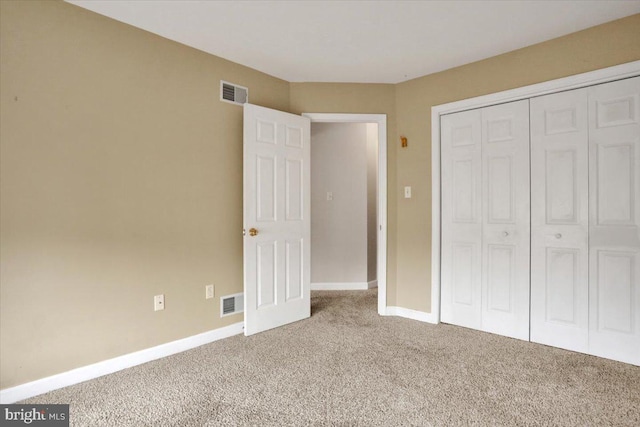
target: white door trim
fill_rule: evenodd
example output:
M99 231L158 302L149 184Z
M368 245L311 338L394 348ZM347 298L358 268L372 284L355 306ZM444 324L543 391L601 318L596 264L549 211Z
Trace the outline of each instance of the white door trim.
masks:
M436 323L440 321L440 287L441 215L440 146L440 116L446 114L544 95L551 93L583 87L625 78L640 75L640 60L598 70L566 77L532 85L435 106L431 110L431 119L432 133L431 137L432 171L432 247L431 267L432 273L431 284L432 318Z
M303 113L302 115L309 118L312 123L378 123L378 178L377 182L378 202L377 212L378 220L377 261L378 301L378 313L385 316L387 307L386 289L387 265L387 126L387 118L386 114L352 114L330 113Z

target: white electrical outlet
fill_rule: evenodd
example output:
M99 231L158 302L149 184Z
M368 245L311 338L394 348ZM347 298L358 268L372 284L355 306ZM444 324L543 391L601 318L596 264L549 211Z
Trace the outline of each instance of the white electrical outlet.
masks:
M212 284L206 286L206 299L210 299L214 297L214 285Z
M162 294L160 295L158 295L154 296L154 311L157 311L164 310L165 306L164 299L164 295Z
M404 189L404 197L407 198L411 198L411 187L409 186L405 186Z
M332 201L333 199L333 193L331 192L327 192L327 201Z

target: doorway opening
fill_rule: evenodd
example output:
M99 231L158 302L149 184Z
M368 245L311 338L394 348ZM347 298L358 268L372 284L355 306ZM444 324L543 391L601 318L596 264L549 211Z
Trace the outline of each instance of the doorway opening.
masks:
M378 288L378 313L384 316L386 305L386 214L387 210L386 189L386 114L342 114L304 113L311 121L311 283L313 290L337 290Z

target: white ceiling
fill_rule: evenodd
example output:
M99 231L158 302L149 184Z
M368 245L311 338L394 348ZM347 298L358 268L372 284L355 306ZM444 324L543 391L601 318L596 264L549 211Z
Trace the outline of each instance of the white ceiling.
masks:
M228 1L186 0L66 0L71 3L184 44L264 72L291 82L359 82L396 83L486 58L640 12L640 0L619 1L386 1Z

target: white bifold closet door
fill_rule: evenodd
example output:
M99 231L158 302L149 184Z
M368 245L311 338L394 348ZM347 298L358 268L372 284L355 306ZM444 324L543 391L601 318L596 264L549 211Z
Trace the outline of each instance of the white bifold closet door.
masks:
M591 354L640 365L640 77L590 87L589 90L589 236L589 350Z
M532 246L531 255L531 341L542 343L640 365L640 77L638 77L531 99Z
M528 99L444 116L441 121L442 139L442 274L441 318L443 322L469 327L525 340L529 339L530 188L529 181L529 114Z
M472 110L444 116L441 120L442 142L441 146L442 176L442 207L441 318L443 322L476 329L481 329L482 215L482 166L481 147L482 143L481 120L481 110Z
M576 351L588 352L588 282L589 268L588 235L589 166L587 96L588 89L580 89L530 99L531 119L531 200L532 204L531 257L531 341Z

